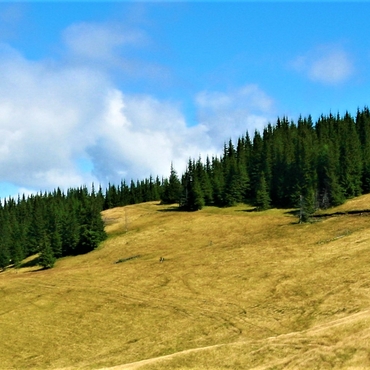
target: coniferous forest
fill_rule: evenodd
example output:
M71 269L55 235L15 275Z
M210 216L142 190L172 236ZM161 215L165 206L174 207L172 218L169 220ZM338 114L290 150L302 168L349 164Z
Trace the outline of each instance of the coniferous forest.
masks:
M24 258L37 253L39 254L39 264L45 268L52 268L57 257L86 253L96 248L101 241L105 239L104 225L100 214L104 200L101 193L89 192L85 186L79 189L69 189L66 195L58 189L51 193L19 197L17 201L12 198L3 201L0 207L0 268L4 268L11 263L18 267Z
M305 222L316 209L324 209L341 204L347 199L370 191L370 110L366 107L353 117L349 114L321 116L315 123L310 116L294 122L285 117L277 119L276 125L268 124L261 133L256 130L252 138L247 132L234 143L230 139L224 146L222 156L203 159L189 159L186 170L180 177L171 164L169 178L137 180L127 184L123 179L119 185L109 184L104 193L101 188L96 192L93 185L90 191L84 186L77 189L69 189L66 194L59 189L52 192L3 200L0 205L0 269L12 264L18 268L25 257L38 254L38 263L45 268L51 268L57 258L85 253L94 250L106 237L100 211L119 206L157 200L165 204L178 203L181 210L195 211L207 206L227 207L239 203L252 204L257 211L275 207L300 209L300 220Z

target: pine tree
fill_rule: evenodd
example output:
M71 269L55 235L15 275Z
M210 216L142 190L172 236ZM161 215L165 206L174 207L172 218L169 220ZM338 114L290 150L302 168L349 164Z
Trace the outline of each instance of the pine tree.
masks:
M0 249L0 271L5 269L9 264L10 258L10 254L7 248L7 247L2 246Z
M77 250L77 246L79 241L80 235L80 224L77 215L77 208L76 201L70 197L63 211L61 226L62 226L62 234L61 232L62 240L62 252L63 256L72 255L76 254Z
M21 263L21 262L26 256L22 243L21 238L19 238L20 232L20 226L17 220L13 211L11 211L10 216L10 236L11 240L10 249L10 253L11 259L15 267L20 267Z
M343 203L345 199L344 192L339 182L337 165L338 161L337 159L336 148L325 143L321 148L319 153L317 169L318 178L319 206L325 209L330 207L339 205Z
M171 164L170 176L168 180L164 182L162 197L161 199L163 204L169 204L178 203L180 199L181 189L181 183L173 166L173 164Z
M130 204L130 190L125 181L123 180L120 185L119 192L119 202L120 206L125 206L129 204Z
M224 193L225 181L223 169L221 161L216 157L215 156L212 160L211 176L211 180L213 199L214 205L220 207L224 205Z
M356 123L356 127L359 138L361 143L362 159L362 190L365 194L370 192L370 112L368 108L369 107L365 107L363 111L357 111Z
M255 131L251 156L251 162L249 168L250 172L249 175L251 186L251 199L252 203L256 203L257 191L260 181L260 176L262 171L263 153L263 141L261 136L259 132Z
M350 198L361 194L362 161L361 144L355 128L355 124L351 116L347 112L344 119L340 121L340 164L341 162L339 180L344 191L346 198Z
M189 160L188 167L183 177L182 184L183 189L180 204L181 208L187 211L196 211L202 209L205 204L203 195L199 180L196 175L195 170L195 163Z
M101 210L99 203L93 198L88 198L84 203L80 205L79 238L76 249L76 254L82 254L87 253L93 250L98 247L99 243L106 238L106 234L104 230L104 224L100 214Z
M55 255L54 257L53 251L48 238L47 235L44 235L43 239L40 246L40 250L39 263L44 269L48 269L53 267L56 260Z
M45 204L44 199L42 195L36 195L35 197L31 197L30 201L32 209L31 207L32 216L28 231L27 240L27 249L31 254L39 252L40 245L46 231L46 224L45 226L46 221Z
M257 187L255 205L258 211L262 211L267 209L270 208L270 199L264 173L262 172L260 176L260 178L259 183Z
M223 198L223 206L232 206L237 203L241 202L243 199L243 193L240 181L240 175L238 171L237 159L235 150L231 140L230 139L228 147L226 147L226 156L223 160L225 182Z
M5 208L1 208L0 219L0 267L3 269L9 265L12 257L11 250L12 243L11 236L11 230L9 217L9 213Z
M6 217L4 209L1 209L0 216L0 269L3 270L9 265L11 257L9 248L10 246L10 237L9 222L7 222L7 217Z
M301 195L300 197L299 212L299 221L300 223L304 223L310 221L311 217L316 210L316 199L315 194L313 191L309 191L306 195L306 196Z
M197 163L197 172L200 173L198 176L200 178L200 182L201 188L203 194L205 205L212 205L214 204L213 195L213 190L211 180L212 173L211 170L211 163L209 157L207 157L205 166L203 166L199 159Z
M250 157L250 140L248 135L245 139L243 138L238 141L237 152L237 168L239 187L240 197L240 202L244 202L247 203L250 199L250 180L248 174L248 168Z

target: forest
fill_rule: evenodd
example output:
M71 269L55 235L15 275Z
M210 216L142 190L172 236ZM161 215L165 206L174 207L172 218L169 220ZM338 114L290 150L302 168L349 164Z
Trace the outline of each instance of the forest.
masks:
M65 195L59 188L51 193L32 195L26 198L24 195L16 200L12 198L3 201L0 207L0 268L4 269L10 264L20 268L23 258L39 253L38 264L45 268L53 267L56 259L64 256L81 254L86 253L96 248L100 242L106 238L103 221L100 214L104 200L101 192L95 193L94 189L89 192L85 186L78 189L69 189Z
M205 205L212 205L221 207L230 206L242 202L254 205L256 210L264 210L271 207L296 208L300 210L301 221L306 221L316 209L324 209L342 204L344 200L370 192L370 111L366 106L362 111L358 110L355 119L347 112L343 117L330 115L321 117L314 123L311 117L304 118L300 117L296 123L285 118L278 119L275 125L268 124L261 133L256 130L252 139L247 134L239 138L235 146L231 141L224 145L223 155L219 158L215 157L195 160L190 160L179 184L173 169L166 187L171 188L162 197L163 202L172 202L178 197L180 207L186 210L199 210Z
M311 116L300 118L295 122L286 117L278 118L274 125L268 124L261 132L255 131L252 138L248 132L234 143L230 139L224 146L222 155L195 159L189 158L185 172L179 176L171 164L169 177L131 181L129 186L123 179L119 185L109 184L104 192L100 186L96 192L93 184L91 190L84 186L63 192L58 188L52 192L3 200L0 205L0 268L4 269L11 264L18 268L25 257L38 254L38 264L44 268L53 267L56 259L61 257L86 253L96 248L106 237L100 211L120 206L158 200L165 204L179 203L179 210L196 211L205 206L227 207L239 203L251 204L257 212L273 207L300 209L299 220L305 223L317 209L324 209L342 204L347 199L370 192L370 110L366 107L357 111L355 118L347 112L344 116L323 115L314 123Z

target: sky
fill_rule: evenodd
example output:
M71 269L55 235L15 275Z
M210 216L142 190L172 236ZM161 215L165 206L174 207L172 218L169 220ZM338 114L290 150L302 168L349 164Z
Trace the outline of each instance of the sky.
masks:
M122 179L128 182L153 177L168 177L172 162L179 175L184 171L189 158L212 157L222 153L224 143L261 130L269 123L274 124L278 117L285 116L294 121L300 116L318 119L320 115L352 113L369 105L370 97L370 44L369 29L370 3L364 2L273 1L235 2L84 1L44 2L40 1L0 2L0 198L81 186L119 184Z

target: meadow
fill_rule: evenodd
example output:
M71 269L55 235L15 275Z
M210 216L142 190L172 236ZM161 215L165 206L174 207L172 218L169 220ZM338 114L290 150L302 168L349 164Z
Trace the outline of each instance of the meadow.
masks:
M52 270L42 270L28 258L19 269L10 268L0 274L0 369L13 369L205 369L370 369L370 217L367 213L334 215L339 212L370 209L370 196L366 195L349 201L311 223L299 224L292 210L273 209L259 213L244 204L229 208L206 207L200 211L190 213L179 212L176 206L165 206L152 202L112 209L102 212L109 238L99 248L87 254L59 259Z

